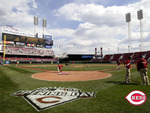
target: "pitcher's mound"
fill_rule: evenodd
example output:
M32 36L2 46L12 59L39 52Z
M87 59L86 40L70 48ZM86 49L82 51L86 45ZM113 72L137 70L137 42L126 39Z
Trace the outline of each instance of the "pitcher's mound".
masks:
M39 73L32 75L33 78L38 79L50 81L84 81L95 80L107 78L111 76L112 75L107 73L96 71L70 71L65 73L70 73L66 75L60 75L55 71L48 71L46 72Z

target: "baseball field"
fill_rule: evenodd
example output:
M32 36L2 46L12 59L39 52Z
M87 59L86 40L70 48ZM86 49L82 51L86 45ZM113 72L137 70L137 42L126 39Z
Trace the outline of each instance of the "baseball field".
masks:
M117 65L113 64L88 64L86 65L82 64L78 64L66 66L63 64L64 66L62 70L69 73L69 75L58 75L56 74L56 78L63 77L69 78L76 76L76 78L85 78L78 72L83 72L87 73L83 76L90 74L90 78L96 76L100 75L102 73L105 77L105 74L112 75L102 78L83 80L75 80L62 81L58 79L53 80L52 78L46 78L49 80L42 80L39 78L34 77L34 75L38 75L40 73L46 73L40 76L44 77L46 75L51 76L50 72L51 73L56 73L57 71L56 64L35 64L20 64L16 67L14 63L9 65L0 66L0 113L35 113L39 112L44 113L150 113L150 86L146 85L141 85L141 80L140 76L135 67L132 67L131 72L131 83L127 84L124 83L125 75L125 69L122 64L121 69L116 70ZM61 88L75 88L80 90L83 92L95 92L95 96L90 98L82 98L72 101L71 101L39 111L32 106L29 102L20 96L13 96L14 93L21 90L26 91L32 91L39 88L44 88L42 87ZM146 94L147 98L146 102L142 105L138 106L131 105L125 98L130 92L135 90L140 90ZM150 77L150 70L148 70L149 79ZM99 72L98 75L94 75L95 72ZM150 69L150 64L149 67Z

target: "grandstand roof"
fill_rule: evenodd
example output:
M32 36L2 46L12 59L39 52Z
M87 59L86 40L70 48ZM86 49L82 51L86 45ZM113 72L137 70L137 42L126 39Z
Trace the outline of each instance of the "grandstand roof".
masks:
M5 33L12 34L25 36L34 37L34 34L19 28L8 25L0 25L0 35L1 37L2 33Z

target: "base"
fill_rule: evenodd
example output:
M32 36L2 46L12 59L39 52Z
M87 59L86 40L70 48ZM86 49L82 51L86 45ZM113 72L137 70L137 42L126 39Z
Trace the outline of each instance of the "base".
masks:
M58 75L69 75L71 73L67 72L58 72Z

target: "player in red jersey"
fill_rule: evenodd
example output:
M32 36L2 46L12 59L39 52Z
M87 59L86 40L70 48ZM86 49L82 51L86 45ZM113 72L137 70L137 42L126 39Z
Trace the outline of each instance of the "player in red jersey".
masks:
M125 61L126 70L125 83L129 83L130 82L131 70L131 57L128 57L128 60Z
M58 73L62 72L61 67L62 69L63 65L59 65L57 66L58 68Z
M139 72L142 80L142 84L145 85L149 85L149 80L147 72L148 72L148 67L147 66L148 64L146 60L141 56L140 57L137 62L137 69Z
M66 72L62 72L61 67L62 69L63 65L57 65L58 71L58 75L68 75L72 73Z

